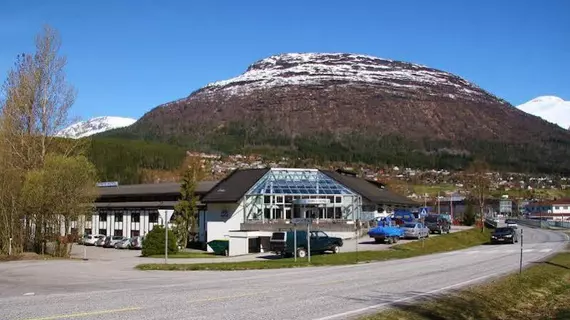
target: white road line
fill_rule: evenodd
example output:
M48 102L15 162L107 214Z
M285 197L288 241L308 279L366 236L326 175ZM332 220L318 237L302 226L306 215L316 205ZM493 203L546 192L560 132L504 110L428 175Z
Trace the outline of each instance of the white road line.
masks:
M542 249L538 252L544 253L552 251L552 249Z
M314 319L312 320L327 320L339 318L344 317L355 314L359 314L369 310L376 309L397 303L403 302L424 296L429 295L454 288L466 285L470 283L474 282L495 276L505 272L499 272L480 277L445 287L427 292L410 296L405 298L399 299L393 301L370 306L363 308L345 312L332 315L320 318Z
M535 249L525 249L524 248L523 253L527 253L535 251Z

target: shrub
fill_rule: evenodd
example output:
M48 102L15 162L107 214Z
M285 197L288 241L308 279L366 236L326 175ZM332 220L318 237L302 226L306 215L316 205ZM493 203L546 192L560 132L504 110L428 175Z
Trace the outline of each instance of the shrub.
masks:
M468 203L463 216L463 224L467 226L472 226L475 224L476 220L476 214L473 205L470 203Z
M142 256L164 255L165 241L165 230L163 226L156 225L146 236L143 241ZM177 241L173 231L169 229L168 232L168 253L173 254L178 252Z

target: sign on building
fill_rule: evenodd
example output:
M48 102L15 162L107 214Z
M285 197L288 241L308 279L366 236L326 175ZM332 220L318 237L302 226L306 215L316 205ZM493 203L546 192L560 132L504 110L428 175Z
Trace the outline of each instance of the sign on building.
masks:
M112 181L110 182L100 182L95 185L98 187L118 187L119 185L118 181Z

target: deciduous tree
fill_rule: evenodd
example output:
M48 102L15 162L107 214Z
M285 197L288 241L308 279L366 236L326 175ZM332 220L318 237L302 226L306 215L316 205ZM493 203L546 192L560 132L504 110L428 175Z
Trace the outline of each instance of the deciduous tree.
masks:
M185 248L187 246L189 234L196 229L196 223L198 219L198 210L197 206L198 202L198 198L195 193L198 181L201 181L205 174L203 163L200 158L192 158L187 161L187 168L184 173L182 180L180 191L181 196L178 203L175 207L175 212L176 233L178 236L179 243Z
M467 169L464 175L464 184L470 196L478 206L480 211L479 215L481 227L481 231L484 231L484 222L486 199L488 198L491 181L490 177L488 175L489 169L489 165L485 162L481 160L475 160Z

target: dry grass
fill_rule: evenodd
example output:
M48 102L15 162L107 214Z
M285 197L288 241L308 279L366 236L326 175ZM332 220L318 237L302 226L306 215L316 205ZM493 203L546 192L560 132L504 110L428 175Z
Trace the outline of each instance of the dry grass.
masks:
M363 320L426 320L430 319L445 320L485 320L490 319L505 320L570 319L570 253L562 253L545 262L540 263L523 271L521 275L515 274L494 281L490 283L455 292L428 298L420 302L396 305L391 309L372 316L363 318Z

